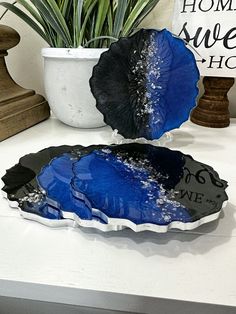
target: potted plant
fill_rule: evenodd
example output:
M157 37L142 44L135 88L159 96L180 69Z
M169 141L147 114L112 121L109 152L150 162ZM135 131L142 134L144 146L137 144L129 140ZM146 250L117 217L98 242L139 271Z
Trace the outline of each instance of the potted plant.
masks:
M6 2L0 2L2 6L11 11L26 22L31 27L47 42L50 47L42 49L42 55L44 58L45 69L44 81L46 94L51 108L58 119L67 124L76 127L87 128L104 126L103 117L96 108L95 101L90 91L89 82L93 67L97 62L102 52L106 50L112 42L116 41L118 38L128 36L133 32L148 13L155 7L159 0L42 0L18 0L11 4Z

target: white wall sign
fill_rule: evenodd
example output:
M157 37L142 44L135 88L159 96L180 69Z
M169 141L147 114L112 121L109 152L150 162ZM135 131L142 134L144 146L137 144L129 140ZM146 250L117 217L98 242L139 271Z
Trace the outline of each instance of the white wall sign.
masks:
M206 76L236 77L236 0L175 0L175 5L173 21L173 33L188 41L206 61L202 64L201 57L194 52L200 69L201 75Z

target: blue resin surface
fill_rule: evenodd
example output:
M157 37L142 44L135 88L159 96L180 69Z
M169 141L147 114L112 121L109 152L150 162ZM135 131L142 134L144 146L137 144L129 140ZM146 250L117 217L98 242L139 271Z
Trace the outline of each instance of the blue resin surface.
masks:
M165 132L179 127L182 123L188 119L190 112L195 106L198 93L197 83L199 79L199 73L194 56L191 51L187 48L183 40L175 37L168 31L164 29L162 31L142 29L134 35L129 38L122 38L117 42L111 45L110 49L102 55L97 65L94 69L92 77L90 81L91 89L97 101L97 108L103 113L105 122L115 129L126 138L138 138L143 137L150 140L160 138Z
M66 154L52 160L50 164L43 168L41 172L37 177L38 183L41 188L45 191L47 202L50 205L61 210L63 212L71 212L76 214L79 218L88 220L92 219L92 212L90 208L80 199L75 198L72 194L70 188L70 183L73 176L72 167L73 164L77 158L70 154Z
M46 199L45 195L39 193L39 192L36 194L31 196L27 196L27 200L26 201L22 200L22 205L25 211L29 213L37 215L47 219L54 220L58 220L63 219L63 217L60 210L49 204L48 203Z
M73 188L86 196L90 202L92 207L99 209L109 217L127 219L137 224L150 223L163 225L168 224L172 221L190 221L191 219L186 208L179 203L167 197L167 192L162 184L158 183L155 176L155 169L150 165L148 161L135 161L130 160L123 163L121 158L112 154L111 152L105 150L101 151L96 151L88 156L84 157L74 165L74 170L76 177L73 181ZM157 175L161 177L161 173Z
M160 138L165 132L179 127L184 121L188 120L190 112L195 106L198 93L197 83L199 79L199 73L194 56L186 46L183 40L172 36L166 29L159 32L153 31L150 36L150 42L147 48L147 55L146 94L147 100L146 109L149 114L149 123L150 139Z
M136 224L150 223L160 225L168 225L176 221L185 223L197 221L203 217L216 213L220 211L223 203L227 198L225 191L228 183L219 178L218 174L210 167L194 160L189 156L177 151L172 151L166 148L151 146L153 145L135 144L134 143L107 147L104 149L96 150L82 158L73 164L74 177L71 183L74 195L77 197L87 198L93 208L98 209L110 218L117 218L130 220Z
M7 170L5 175L2 178L4 184L3 191L7 193L7 196L10 201L17 202L22 211L37 215L48 219L57 220L63 218L60 211L55 207L47 203L46 197L39 188L36 179L37 174L41 171L41 168L48 164L55 157L67 152L80 151L84 149L84 147L80 145L73 146L63 145L56 147L48 147L36 153L31 153L21 157L18 164Z
M3 189L9 193L9 199L13 201L17 200L22 211L35 215L29 217L31 220L33 216L56 220L74 219L79 225L97 228L101 230L119 230L124 227L129 227L135 230L160 230L154 228L156 227L166 231L171 226L183 229L193 228L201 224L202 218L206 217L206 221L211 221L218 217L223 204L227 199L226 190L227 182L220 179L218 174L209 166L196 161L190 156L166 148L143 144L132 143L121 145L78 147L70 153L63 154L51 160L47 150L24 157L24 166L19 163L7 171L3 178L5 185ZM65 150L60 148L54 148L56 157L58 151ZM40 166L44 165L39 175L37 175ZM45 160L51 161L45 166Z

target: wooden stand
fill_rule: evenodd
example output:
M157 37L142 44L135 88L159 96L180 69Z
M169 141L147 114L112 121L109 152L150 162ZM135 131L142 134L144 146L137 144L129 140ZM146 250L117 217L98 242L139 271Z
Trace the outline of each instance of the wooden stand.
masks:
M204 77L203 83L205 88L205 93L199 101L198 105L192 112L191 117L191 121L199 125L208 127L217 128L223 128L229 126L230 122L229 107L229 102L227 94L230 89L234 84L234 78L209 77Z
M50 114L49 106L45 99L41 95L35 94L34 90L28 90L21 87L15 83L9 74L6 66L4 57L8 55L7 50L17 45L20 40L19 34L11 28L0 24L0 141L1 141L42 121L48 118Z

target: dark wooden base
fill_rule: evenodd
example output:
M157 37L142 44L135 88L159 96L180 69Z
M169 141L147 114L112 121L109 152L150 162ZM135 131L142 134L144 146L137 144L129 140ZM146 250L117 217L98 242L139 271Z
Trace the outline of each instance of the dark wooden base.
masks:
M18 85L11 77L8 72L5 61L5 56L7 56L7 50L10 49L18 44L20 40L19 34L13 29L4 25L0 25L0 141L1 141L26 129L48 118L50 114L49 106L45 99L31 90L26 89Z
M12 136L46 119L50 117L50 110L47 102L42 96L35 94L30 96L10 103L0 104L0 141L1 141Z
M191 116L191 120L192 122L201 126L215 128L224 128L229 126L230 124L230 117L229 113L224 114L217 112L210 112L210 114L209 116L209 111L198 107L194 109L194 111Z
M198 106L192 111L191 116L191 121L199 125L207 127L218 128L223 128L229 126L230 122L229 105L227 94L230 89L234 84L234 78L210 77L204 77L203 83L205 88L205 93L199 101Z

